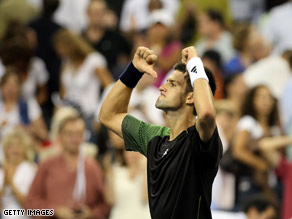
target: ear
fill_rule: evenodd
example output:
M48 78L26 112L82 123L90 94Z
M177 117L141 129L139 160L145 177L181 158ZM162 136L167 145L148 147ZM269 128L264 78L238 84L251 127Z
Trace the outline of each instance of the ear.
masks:
M186 95L186 104L189 105L193 105L194 104L193 93L194 92L188 92Z

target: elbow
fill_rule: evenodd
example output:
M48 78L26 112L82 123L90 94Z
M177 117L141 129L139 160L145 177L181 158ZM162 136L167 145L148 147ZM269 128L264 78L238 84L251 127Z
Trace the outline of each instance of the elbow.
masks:
M198 115L198 120L201 122L199 123L205 127L215 127L216 121L216 115L215 111L210 110L210 111L207 110L200 115Z
M106 118L109 116L101 109L100 113L99 114L99 119L102 124L106 126L106 120L107 122L109 118Z

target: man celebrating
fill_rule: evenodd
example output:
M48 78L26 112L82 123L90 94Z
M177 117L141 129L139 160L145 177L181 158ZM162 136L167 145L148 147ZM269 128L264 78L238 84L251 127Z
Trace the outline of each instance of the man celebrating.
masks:
M101 109L100 116L101 122L120 136L124 138L126 150L139 151L147 157L148 192L150 211L152 219L177 219L182 218L186 219L193 218L207 219L212 218L210 208L212 184L218 169L219 161L222 155L222 144L216 126L212 91L214 95L216 87L212 73L204 69L203 64L194 47L185 48L182 52L182 63L175 65L173 74L168 79L159 89L161 93L156 102L156 107L164 111L170 128L144 123L127 114L127 108L132 90L144 73L157 77L156 72L152 69L158 57L152 51L144 47L139 47L136 52L132 61L121 76L106 98Z

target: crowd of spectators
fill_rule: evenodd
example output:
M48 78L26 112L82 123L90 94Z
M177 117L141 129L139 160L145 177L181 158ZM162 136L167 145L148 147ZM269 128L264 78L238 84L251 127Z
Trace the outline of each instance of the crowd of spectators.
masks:
M54 209L55 218L137 219L150 218L147 198L146 159L138 153L125 151L122 139L106 129L99 121L98 116L101 104L114 83L132 58L133 53L139 45L149 47L159 56L155 69L159 76L155 80L148 75L144 75L133 92L129 106L129 113L146 122L166 126L163 112L155 109L155 101L159 94L159 87L173 70L173 66L181 60L181 49L192 44L196 47L203 62L214 74L218 88L214 97L217 114L217 124L224 149L222 161L213 185L212 208L214 218L278 218L287 219L292 218L292 149L292 97L292 0L119 0L0 0L0 196L1 218L6 218L1 211L5 209Z

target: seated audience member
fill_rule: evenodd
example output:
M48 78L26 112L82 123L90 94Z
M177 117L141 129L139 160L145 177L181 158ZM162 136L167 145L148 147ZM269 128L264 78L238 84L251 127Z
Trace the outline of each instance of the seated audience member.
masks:
M15 129L5 135L3 139L3 148L5 156L5 160L0 170L0 194L1 205L2 209L15 209L15 210L24 208L24 201L27 194L28 193L36 172L36 165L32 162L33 154L31 146L32 143L29 137L26 133L19 129ZM26 217L18 216L13 216L13 218L28 218ZM1 214L2 218L12 218Z
M25 100L20 97L21 93L20 94L21 84L20 75L16 69L12 68L8 68L4 74L1 79L0 85L2 97L2 99L0 102L0 138L8 131L12 129L17 126L21 126L23 128L40 144L47 139L47 129L43 120L40 107L35 99L31 99Z
M91 132L91 137L93 136L92 127L92 120L99 100L100 90L113 82L113 79L107 68L106 59L99 53L94 51L94 49L79 35L68 30L60 30L56 33L55 40L55 44L57 52L64 61L64 66L63 64L60 80L60 95L69 105L74 106L78 109L85 119L87 129Z
M34 51L27 37L22 35L16 35L11 38L7 39L3 44L1 54L1 61L5 67L10 66L16 67L20 74L21 84L21 96L26 99L34 98L34 96L40 105L45 103L48 97L47 94L47 83L49 76L49 74L46 68L44 61L38 57L34 56ZM3 74L0 71L0 78Z
M270 90L265 85L259 85L250 90L244 101L241 114L242 116L237 125L236 131L233 139L231 148L232 154L236 160L242 164L238 170L236 177L237 177L237 205L241 203L249 196L258 193L263 193L272 200L277 200L275 189L277 185L277 181L274 173L273 172L273 165L268 156L271 152L276 155L277 151L271 149L272 146L283 147L283 145L273 141L275 139L286 142L287 138L282 135L278 112L276 99L272 95Z
M62 146L59 140L59 132L60 124L69 117L76 116L80 115L79 114L77 110L71 107L62 107L58 109L57 110L53 116L49 134L50 136L50 142L51 144L47 146L49 147L44 147L38 154L38 158L40 162L42 162L52 157L57 156L62 152ZM92 158L96 156L98 151L98 149L96 145L88 142L84 142L85 155Z
M199 27L199 33L201 36L195 47L202 54L206 51L211 49L217 51L221 56L224 63L228 61L233 57L235 52L232 46L232 37L230 33L226 29L224 21L222 14L218 11L213 9L208 9L199 15L198 21Z
M288 56L285 55L290 52L288 51L283 52L281 56L277 56L275 55L264 58L257 62L253 64L248 68L246 70L243 74L244 80L248 87L252 87L256 86L260 84L264 84L270 88L272 93L275 97L279 99L283 95L283 91L286 85L290 78L291 74L291 70L289 64Z
M116 80L123 69L128 63L132 48L130 42L127 41L118 31L109 29L107 25L108 21L108 16L109 10L107 4L105 0L91 0L88 6L87 10L87 14L89 23L86 28L83 34L84 38L93 46L95 50L100 52L105 57L108 64L108 67Z
M164 9L155 10L151 12L148 18L149 19L149 23L148 27L146 31L146 40L145 44L149 46L160 58L156 66L157 68L158 78L156 79L155 86L158 87L161 85L167 74L180 59L182 47L183 47L182 43L178 40L173 39L171 31L174 26L175 21L173 15L168 11Z
M85 125L84 121L79 116L72 116L63 121L60 125L59 132L59 137L62 148L62 153L58 156L47 160L41 164L32 185L26 200L26 207L32 209L54 209L56 218L94 218L99 219L108 217L109 209L105 202L102 170L95 160L86 159L83 148Z
M248 68L252 63L257 61L268 56L271 51L271 47L266 40L251 24L247 23L240 24L236 24L233 28L233 37L232 35L233 46L238 53L229 61L225 64L224 69L225 77L234 74L238 74L244 72L246 68Z
M224 85L223 89L224 97L225 99L229 100L235 109L234 109L237 113L238 116L240 112L242 107L243 102L248 91L248 88L244 80L244 78L242 74L234 74L229 76L224 79Z

